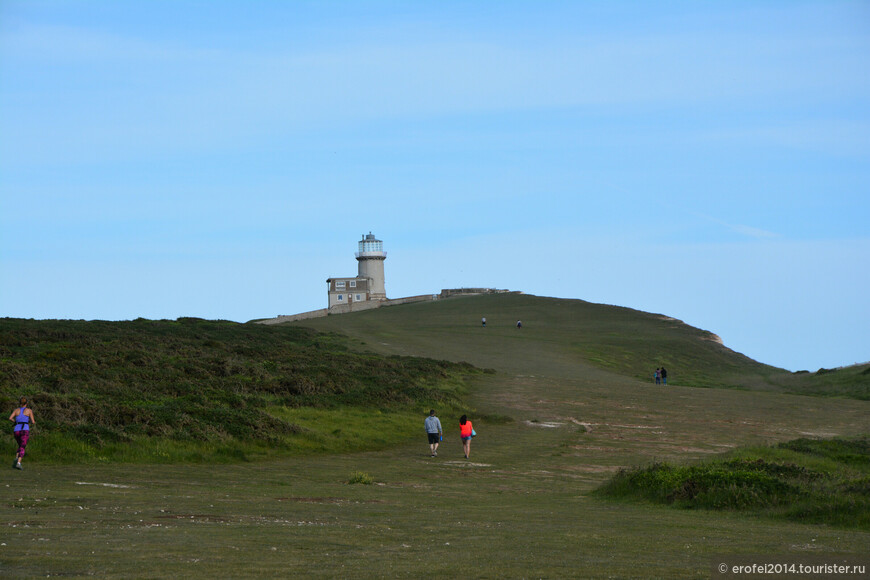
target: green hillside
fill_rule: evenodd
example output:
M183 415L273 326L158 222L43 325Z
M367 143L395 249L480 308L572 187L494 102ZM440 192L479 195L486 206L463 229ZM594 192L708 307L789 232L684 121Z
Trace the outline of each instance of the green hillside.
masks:
M477 372L469 366L418 358L375 355L348 351L344 337L297 328L250 325L187 318L174 321L137 320L133 322L0 320L0 404L11 411L22 394L32 399L38 427L46 435L34 438L34 447L44 447L36 456L61 460L191 460L240 459L254 454L314 450L342 451L380 447L403 439L411 428L408 419L432 405L458 406L466 374ZM366 425L374 421L381 426L375 433Z
M659 365L668 368L670 385L779 391L800 394L870 398L870 376L862 369L815 374L796 374L757 362L722 345L714 334L662 315L578 300L556 299L512 293L454 298L435 302L397 306L293 323L318 329L339 331L355 337L381 352L432 356L510 372L528 372L562 376L574 376L605 371L612 376L648 382ZM488 327L483 328L480 321L485 315ZM517 319L523 322L522 330L515 327Z
M866 400L870 400L870 364L865 363L836 369L820 369L813 373L804 371L785 375L778 375L772 378L784 391L816 396L834 396Z
M34 398L46 436L35 438L34 445L46 446L41 458L60 460L183 461L230 460L270 454L373 449L403 441L414 432L417 415L430 406L455 410L467 404L465 377L489 368L509 375L583 379L587 384L632 386L652 383L652 371L660 365L669 369L669 386L723 388L869 399L867 367L793 374L749 359L721 345L714 335L665 316L581 301L537 297L511 293L390 307L275 326L199 320L113 322L0 320L0 403L10 410L21 393Z
M791 373L755 362L720 345L709 334L661 316L595 304L514 294L448 299L274 326L181 319L176 321L90 322L0 320L0 395L8 410L22 391L32 397L39 424L20 472L7 468L0 514L4 531L3 568L11 577L224 577L228 570L245 577L399 577L468 575L513 578L702 578L720 558L758 554L841 558L865 553L870 537L867 496L870 401L854 399L866 383L865 366L812 373ZM445 433L435 458L421 427L430 405L437 408ZM466 459L459 438L459 416L467 413L478 434ZM651 372L662 363L670 370L668 386L653 385ZM7 430L3 445L10 460L16 447Z

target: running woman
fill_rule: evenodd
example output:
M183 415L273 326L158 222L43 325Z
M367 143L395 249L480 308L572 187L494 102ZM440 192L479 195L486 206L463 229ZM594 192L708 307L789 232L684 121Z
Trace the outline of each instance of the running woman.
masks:
M14 422L14 435L19 447L15 460L13 463L13 468L21 470L22 468L21 461L25 454L25 450L29 437L31 428L35 426L35 422L32 410L27 407L28 402L26 397L21 397L20 402L20 407L12 412L9 418L10 421Z

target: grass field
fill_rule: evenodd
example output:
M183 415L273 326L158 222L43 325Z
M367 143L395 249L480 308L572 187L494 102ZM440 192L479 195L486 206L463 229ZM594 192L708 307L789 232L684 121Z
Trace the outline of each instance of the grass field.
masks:
M422 430L423 412L406 420L418 422L419 435L402 437L380 451L313 455L229 464L66 464L27 462L23 473L7 468L0 484L0 572L9 577L57 576L127 578L285 576L338 577L404 577L462 575L485 578L706 578L718 557L736 554L774 554L782 556L867 554L870 531L766 517L759 513L681 509L644 502L613 501L592 493L621 469L668 461L678 465L707 460L745 446L763 446L803 438L855 437L870 434L870 402L852 397L796 395L805 383L783 384L795 376L729 352L706 334L655 315L635 316L596 305L510 295L395 307L304 322L310 327L346 333L360 350L467 362L497 372L472 376L465 409L478 431L469 462L462 457L456 422L459 409L440 416L447 432L438 458L430 458ZM332 421L315 412L277 407L268 412L327 436ZM660 363L669 367L672 385L657 387L647 378ZM379 424L378 416L363 415L354 419ZM488 328L480 328L480 316L487 316Z

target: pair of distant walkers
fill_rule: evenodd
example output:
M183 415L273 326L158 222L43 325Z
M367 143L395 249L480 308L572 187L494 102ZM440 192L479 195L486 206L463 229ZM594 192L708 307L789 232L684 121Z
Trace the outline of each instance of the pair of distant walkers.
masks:
M659 385L660 384L667 384L667 370L663 367L659 367L661 368L657 368L654 374L655 384Z
M486 318L484 317L481 318L482 327L486 327ZM521 329L522 327L522 323L519 319L516 324L517 328Z
M443 438L443 432L441 424L433 408L424 422L424 426L427 433L430 449L431 457L436 457L438 447ZM467 460L470 456L470 446L471 440L476 434L472 426L472 422L468 420L466 415L462 415L459 420L460 428L460 434L464 455Z

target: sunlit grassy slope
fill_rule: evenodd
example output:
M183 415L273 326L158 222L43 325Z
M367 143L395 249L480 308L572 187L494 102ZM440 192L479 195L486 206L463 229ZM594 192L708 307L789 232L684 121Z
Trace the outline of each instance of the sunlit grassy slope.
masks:
M409 357L390 357L348 351L345 337L302 329L184 318L176 321L137 320L125 322L0 319L0 406L11 411L21 394L29 397L39 420L31 449L40 460L165 462L232 461L278 453L334 452L379 448L405 440L413 431L412 418L433 404L448 408L459 404L466 374L478 372L466 365ZM387 429L371 427L376 424L391 426Z
M6 485L0 485L0 520L6 522L0 566L9 577L96 576L101 578L234 577L364 578L466 575L475 578L706 578L723 555L767 554L788 557L866 554L870 532L850 524L820 525L808 517L797 521L746 510L679 509L646 501L610 500L592 492L622 470L666 463L678 471L709 463L718 477L722 460L757 470L797 459L779 443L822 438L864 438L870 431L870 401L787 394L777 381L818 381L821 389L840 373L794 374L753 362L718 345L705 333L653 315L581 302L510 295L448 300L306 321L298 325L345 332L351 340L289 328L260 333L257 325L218 325L214 330L249 337L297 337L311 355L346 345L348 357L333 352L334 371L396 378L403 390L409 366L457 371L459 378L430 384L442 393L416 399L436 406L445 431L438 457L431 457L422 424L429 407L409 406L390 412L389 399L376 398L371 406L309 408L265 397L265 412L304 431L287 439L313 452L271 457L269 461L185 464L69 463L61 465L40 461L48 451L48 430L35 434L23 472L6 468ZM205 337L196 322L188 345L202 344L206 363L240 339ZM422 355L436 359L465 360L497 372L485 372L428 361L400 359L383 369L378 354ZM457 418L467 412L477 431L470 460L463 457ZM671 385L653 386L650 372L662 363L671 370ZM839 481L864 491L862 470L848 468ZM254 370L263 358L261 344L236 363ZM809 471L828 470L828 456L801 462ZM374 431L387 439L359 453ZM839 482L824 480L805 489L822 492ZM695 383L735 388L693 388ZM225 345L206 346L204 337Z
M503 371L547 374L553 376L575 376L579 373L596 374L602 371L626 379L651 381L654 370L660 366L668 368L670 385L779 391L801 394L867 397L867 375L856 371L844 377L843 370L818 377L814 374L798 375L753 360L728 348L714 335L663 315L576 300L558 299L512 293L457 298L334 316L294 323L323 330L336 330L355 337L381 352L420 355L470 363ZM488 320L485 329L480 322L483 316ZM518 320L523 322L522 330L515 327Z

